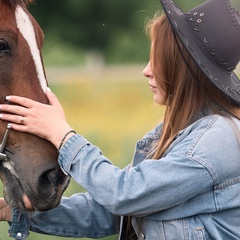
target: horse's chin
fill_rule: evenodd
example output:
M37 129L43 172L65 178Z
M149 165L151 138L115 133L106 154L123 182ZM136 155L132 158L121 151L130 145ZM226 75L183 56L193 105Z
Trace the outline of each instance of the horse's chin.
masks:
M28 211L46 211L56 207L60 204L61 198L64 192L68 186L70 181L70 177L66 177L64 182L57 189L53 188L55 189L51 191L50 190L48 196L38 197L34 197L34 193L32 192L23 195L22 198L25 208Z
M4 171L0 171L0 177L2 181L3 185L3 190L4 198L8 205L13 208L24 209L25 209L25 206L23 201L22 200L23 191L18 179L17 175L11 171L8 167L8 170L4 165ZM17 189L16 187L17 185Z
M30 211L34 210L34 208L29 198L24 194L22 197L23 202L25 207L28 211Z
M8 205L9 205L13 208L26 211L45 211L49 210L58 206L61 200L61 198L62 194L67 187L68 183L63 187L65 188L61 189L53 194L52 195L52 196L46 199L47 198L36 199L34 200L30 198L23 192L21 187L18 187L18 191L17 192L12 190L8 185L9 184L4 184L4 198ZM17 186L16 183L15 186Z
M62 184L57 189L53 189L49 192L48 196L40 196L31 190L31 188L24 189L19 180L17 175L13 172L5 169L5 171L0 171L0 177L2 181L3 185L4 198L8 205L9 205L13 208L26 211L46 211L50 209L54 208L59 205L63 193L66 189L69 183L70 179L69 177L66 177Z

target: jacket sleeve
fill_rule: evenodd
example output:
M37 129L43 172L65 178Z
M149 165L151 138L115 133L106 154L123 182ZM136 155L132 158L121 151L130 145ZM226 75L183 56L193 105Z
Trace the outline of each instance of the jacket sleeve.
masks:
M213 180L211 175L205 166L179 153L174 152L170 153L165 157L158 161L154 160L146 160L129 170L126 169L122 170L112 164L107 158L103 156L100 150L80 135L74 135L66 142L61 151L58 160L60 165L64 172L70 175L82 186L90 193L94 200L107 209L115 215L132 215L139 216L146 215L166 209L170 208L188 200L199 194L211 189L213 185Z
M70 198L63 197L60 205L54 209L44 212L35 212L31 213L31 225L30 230L35 232L40 233L65 237L74 237L81 238L85 237L94 238L101 238L118 233L119 217L113 215L106 209L100 205L87 193L73 194Z

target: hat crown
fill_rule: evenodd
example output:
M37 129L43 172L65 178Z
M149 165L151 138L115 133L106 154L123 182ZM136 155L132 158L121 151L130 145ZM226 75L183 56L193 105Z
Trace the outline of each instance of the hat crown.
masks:
M194 8L187 13L183 12L175 3L173 0L159 0L175 34L179 39L196 65L202 72L215 86L236 103L240 105L240 80L233 71L236 67L240 60L240 12L234 8L229 0L207 0L202 4Z
M197 43L202 51L218 66L226 71L231 72L235 69L237 65L240 60L240 19L239 12L234 8L229 0L210 0L189 11L185 16L190 28L191 28L194 33Z

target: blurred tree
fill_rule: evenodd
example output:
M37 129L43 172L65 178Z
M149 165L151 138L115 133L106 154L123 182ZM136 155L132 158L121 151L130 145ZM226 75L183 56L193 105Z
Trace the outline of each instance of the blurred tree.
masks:
M154 2L159 8L159 3L154 0L148 0L148 4L146 4L146 0L124 0L120 1L98 0L82 1L76 0L43 0L35 1L37 3L29 6L30 11L39 23L45 34L47 42L51 41L52 45L60 43L63 51L65 50L70 46L75 49L96 50L103 52L106 58L108 55L111 60L112 53L115 57L116 61L118 61L116 56L126 54L126 58L131 58L135 60L139 57L139 48L136 52L136 42L140 40L139 46L143 45L146 46L147 42L143 33L143 25L146 14L146 5L152 6L150 2ZM114 52L116 47L117 52L114 54ZM133 58L136 53L137 57ZM140 55L141 60L144 59ZM54 39L53 41L49 39Z
M43 29L47 37L53 37L64 43L70 44L76 47L80 47L88 50L91 49L98 49L104 52L108 47L112 39L114 39L116 34L123 32L127 32L136 29L134 17L138 11L144 9L144 1L134 0L129 1L125 0L120 1L98 0L82 1L76 0L42 0L40 1L36 1L36 5L30 5L30 11L37 20Z
M70 51L81 56L82 52L95 51L102 53L106 61L114 63L119 62L146 62L148 58L149 47L149 43L144 33L144 24L147 18L151 18L156 11L160 10L159 0L124 0L118 1L100 0L36 0L36 4L30 5L29 9L44 31L46 38L45 44L46 48L45 52L49 54L54 51L61 52L65 59ZM184 11L186 11L204 2L206 0L174 0ZM240 7L240 0L232 0L235 6ZM53 61L57 62L61 56L58 53Z

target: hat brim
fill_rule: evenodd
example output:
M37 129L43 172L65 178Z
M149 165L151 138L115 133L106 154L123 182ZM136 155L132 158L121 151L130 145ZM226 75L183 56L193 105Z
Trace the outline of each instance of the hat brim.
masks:
M214 63L199 47L191 29L190 28L186 20L185 13L170 0L160 0L163 9L172 27L174 32L177 36L193 60L201 70L204 74L214 85L231 99L240 105L240 81L237 75L233 72L229 72L221 68Z

